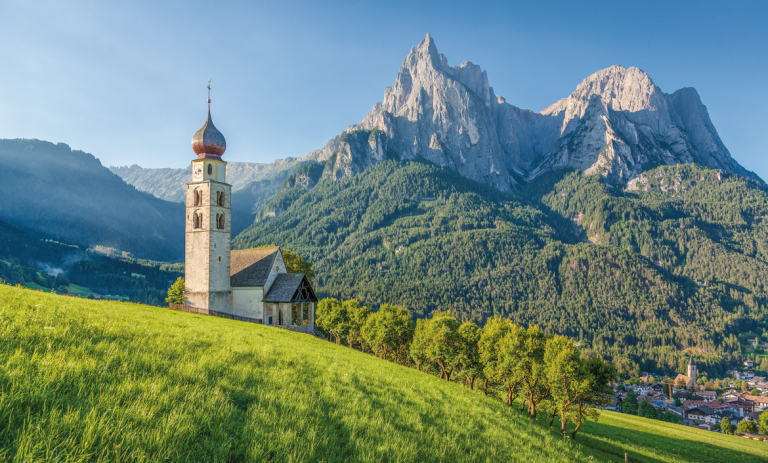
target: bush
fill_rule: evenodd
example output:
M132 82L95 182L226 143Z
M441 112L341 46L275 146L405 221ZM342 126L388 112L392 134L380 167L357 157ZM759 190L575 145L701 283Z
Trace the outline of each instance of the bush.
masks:
M751 420L745 420L740 421L737 428L737 432L742 433L757 433L758 429L757 427L757 423Z
M168 296L165 301L169 303L183 304L184 300L185 282L184 277L179 277L168 290Z

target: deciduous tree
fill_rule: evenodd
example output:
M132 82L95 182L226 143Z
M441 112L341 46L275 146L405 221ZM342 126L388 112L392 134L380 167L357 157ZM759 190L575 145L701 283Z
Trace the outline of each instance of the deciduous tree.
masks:
M478 347L481 361L484 366L483 370L485 381L484 390L487 396L490 385L503 385L506 390L506 403L510 407L519 394L519 388L520 380L508 369L509 365L501 361L501 354L504 340L509 332L521 329L508 319L496 316L488 320L483 328Z
M171 286L168 290L166 301L167 303L183 304L184 302L185 281L183 277L179 277Z
M365 341L362 333L362 329L366 322L371 312L371 308L367 306L361 306L357 300L353 299L344 302L343 304L347 314L348 320L347 343L350 348L352 348L356 345L360 346L361 350L365 351Z
M459 339L459 348L457 356L457 364L465 380L465 385L470 389L474 389L474 384L477 378L483 378L483 365L480 357L479 348L479 343L482 333L481 329L475 323L467 321L460 326L458 331Z
M585 418L587 418L597 421L599 417L598 407L606 406L613 401L613 392L612 383L618 380L618 375L614 366L607 363L597 356L586 360L582 360L582 367L586 370L589 380L589 385L587 394L580 396L576 402L576 409L575 418L573 413L571 414L572 420L576 425L575 429L571 434L571 438L575 439L578 431Z
M758 429L757 428L757 422L750 420L744 419L739 422L737 428L737 432L742 433L757 433Z
M345 304L334 298L326 298L318 302L315 315L315 325L325 333L329 341L333 341L337 344L341 344L348 334L350 326L350 319Z
M373 351L380 354L386 360L391 353L396 363L400 363L404 359L413 337L415 327L409 312L404 308L387 304L383 304L378 311L372 313L368 318L362 329L362 336Z
M547 381L544 359L547 337L536 324L526 330L521 327L515 325L500 342L499 361L503 370L511 374L511 383L519 385L521 395L523 399L523 406L528 409L528 413L533 419L537 416L541 402L550 398L550 390L551 386Z
M760 432L762 434L768 434L768 412L765 412L761 413L758 420L759 424Z
M726 434L733 434L733 426L729 419L726 417L724 417L721 422L720 425L720 429Z
M577 407L577 401L589 392L589 380L588 373L581 361L579 350L575 347L572 339L558 335L546 341L544 357L546 380L550 386L550 428L556 416L560 416L561 428L561 434L565 437L567 422L572 419Z
M621 407L622 413L629 414L637 414L638 410L638 395L634 389L629 389L624 400L622 402Z

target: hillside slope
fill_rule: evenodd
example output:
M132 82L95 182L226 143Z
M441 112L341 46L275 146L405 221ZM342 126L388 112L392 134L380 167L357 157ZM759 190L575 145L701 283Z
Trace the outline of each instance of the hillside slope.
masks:
M0 459L22 461L47 460L74 461L323 461L327 462L494 461L622 461L626 451L632 461L763 462L768 456L768 444L632 417L606 413L600 423L585 425L577 440L568 444L541 422L536 423L498 401L452 383L312 337L274 328L132 304L86 301L0 285L0 423Z
M16 139L12 140L0 140L0 168L5 173L0 186L0 193L6 199L0 208L0 219L24 229L44 234L55 239L85 247L103 246L120 252L127 251L137 257L168 261L183 258L184 206L157 199L149 194L138 191L105 168L93 155L75 150L64 144L53 144L45 141Z
M569 335L611 359L627 373L639 374L639 370L682 371L692 348L702 368L722 373L740 359L737 335L741 330L764 325L768 319L768 302L763 284L768 280L765 253L764 211L768 211L768 196L759 182L695 166L665 168L671 175L715 179L700 182L682 200L676 196L656 197L654 192L626 192L602 184L598 176L564 172L543 177L526 187L523 199L468 180L453 170L423 163L388 160L349 178L335 181L325 176L332 163L304 166L262 210L256 224L234 239L234 248L280 243L316 264L318 289L329 296L360 299L368 304L397 303L409 308L417 316L425 316L437 310L451 310L457 317L480 322L498 313L522 324L536 323L550 331ZM647 173L654 178L660 170Z

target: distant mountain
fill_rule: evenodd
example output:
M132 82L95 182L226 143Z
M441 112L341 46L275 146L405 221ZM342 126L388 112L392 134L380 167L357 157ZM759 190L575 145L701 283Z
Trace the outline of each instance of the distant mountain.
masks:
M113 166L108 168L114 173L121 177L124 181L139 190L149 193L158 198L175 202L184 202L185 184L191 181L192 175L191 165L184 169L164 168L144 168L136 165L117 167ZM287 158L278 160L269 164L241 162L228 162L227 167L227 180L233 187L233 192L248 186L253 182L263 180L277 180L281 182L289 175L297 170L306 160L302 158Z
M0 166L5 174L0 186L0 192L6 200L0 204L0 219L20 228L40 233L55 239L87 248L101 247L118 253L128 252L137 257L169 261L183 258L184 205L161 200L147 193L140 192L104 167L93 155L75 150L62 143L56 144L37 140L0 140Z
M684 88L670 95L663 93L644 72L638 69L614 66L596 73L584 80L569 97L559 101L540 113L515 107L494 93L485 71L470 62L451 67L429 35L406 56L393 87L386 88L383 102L376 105L360 124L352 125L322 149L312 153L315 160L333 159L333 167L326 174L338 178L355 174L388 158L421 159L452 169L469 178L504 191L513 191L540 175L561 168L575 168L588 173L599 173L609 184L622 185L644 170L660 165L695 163L756 179L757 175L745 169L734 160L720 139L695 88ZM341 137L364 130L365 137Z

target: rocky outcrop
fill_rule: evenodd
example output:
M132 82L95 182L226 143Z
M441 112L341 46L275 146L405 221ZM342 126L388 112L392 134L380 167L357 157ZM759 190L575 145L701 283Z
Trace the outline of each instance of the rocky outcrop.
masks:
M571 167L603 175L609 183L622 184L650 167L658 165L671 165L695 162L711 168L719 168L757 179L756 175L740 166L732 157L720 139L695 89L682 89L671 95L663 93L642 70L632 67L612 66L585 79L569 97L559 101L543 111L542 115L562 118L559 137L553 149L541 156L528 175L532 178L553 168Z
M393 152L403 159L422 159L454 169L466 176L507 191L516 185L507 165L507 154L495 132L494 116L490 109L498 103L485 73L477 66L467 62L451 68L444 55L438 53L434 41L428 36L409 53L400 70L394 86L386 89L383 102L377 105L355 129L371 130L376 129L382 133L376 149L380 152ZM336 161L337 170L345 170L344 163L348 163L359 153L342 143ZM360 167L377 162L381 157L370 156Z
M613 65L586 78L570 96L537 113L510 105L501 97L495 95L485 71L470 62L451 67L444 55L439 53L431 36L427 37L406 56L393 86L386 89L383 101L376 104L361 123L350 127L325 147L309 154L315 160L333 159L333 165L327 174L337 178L352 175L388 156L410 159L420 158L456 170L467 177L507 192L551 169L572 168L602 175L609 183L621 185L650 167L694 162L758 179L734 160L720 139L696 91L687 87L669 95L661 91L642 70Z

